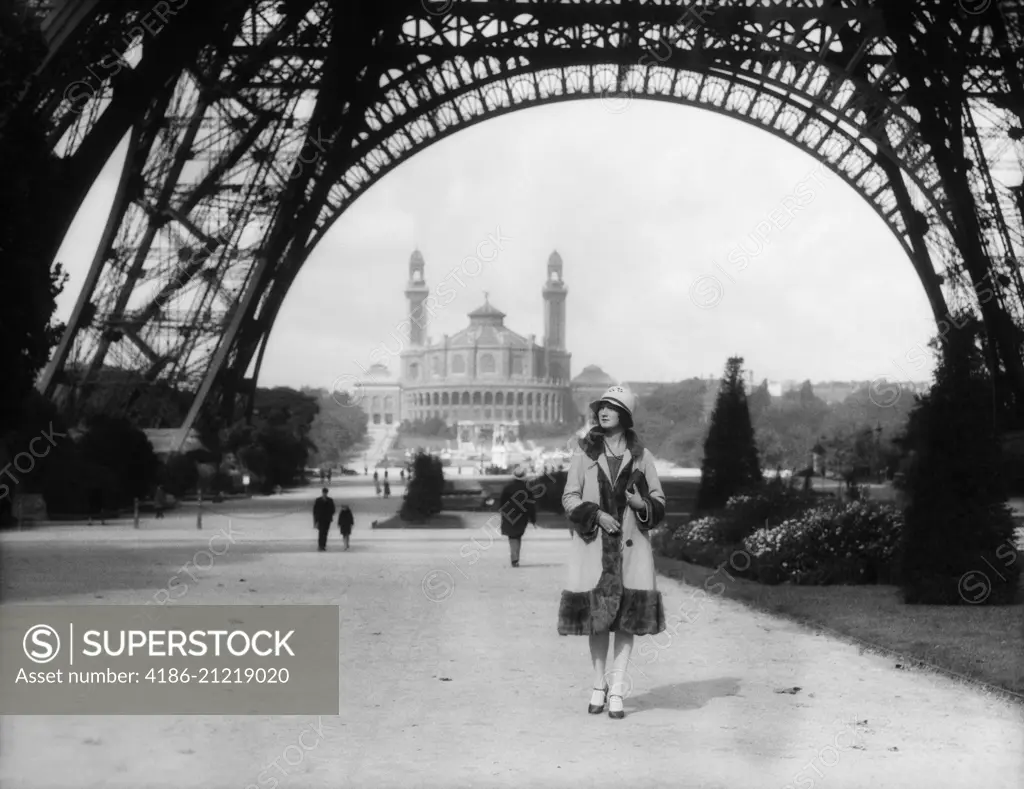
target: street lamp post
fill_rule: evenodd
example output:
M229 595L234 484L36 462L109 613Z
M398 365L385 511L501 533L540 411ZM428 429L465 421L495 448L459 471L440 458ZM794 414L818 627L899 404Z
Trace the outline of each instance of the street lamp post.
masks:
M876 479L881 483L881 477L882 473L881 464L881 457L880 444L882 429L880 422L878 422L874 431L875 435L875 451L874 453L877 471Z

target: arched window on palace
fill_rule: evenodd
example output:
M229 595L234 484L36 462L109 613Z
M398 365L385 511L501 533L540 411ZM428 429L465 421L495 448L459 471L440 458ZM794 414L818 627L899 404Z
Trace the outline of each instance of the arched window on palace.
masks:
M415 380L419 379L419 365L416 361L409 364L409 375L410 379Z
M466 373L466 364L464 356L461 354L457 354L452 357L452 372L457 374Z
M489 353L485 353L480 356L480 371L482 374L495 373L495 360L493 355Z
M518 355L514 355L512 359L512 364L511 375L523 375L524 369L523 358Z
M442 371L442 361L441 357L435 355L432 359L432 371L433 375L437 376L441 375Z

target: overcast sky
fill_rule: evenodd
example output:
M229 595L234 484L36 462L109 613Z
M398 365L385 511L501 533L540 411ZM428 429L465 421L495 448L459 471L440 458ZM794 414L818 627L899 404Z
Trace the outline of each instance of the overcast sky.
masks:
M448 277L443 302L428 331L433 338L459 331L489 291L491 303L507 313L506 325L524 335L543 336L542 289L549 255L556 248L563 258L567 300L567 341L574 375L593 363L620 380L675 381L697 375L721 374L727 356L741 354L758 380L929 379L934 365L916 360L935 328L925 294L904 251L872 208L842 181L792 145L750 125L705 111L652 101L612 104L590 99L525 110L471 127L426 149L372 186L337 222L296 279L277 320L263 364L260 385L329 386L340 375L354 375L397 345L391 335L408 312L404 296L410 255L417 246L425 257L427 285L434 290ZM78 218L60 254L72 277L60 302L60 318L68 316L94 250L112 194L117 162L112 162ZM469 259L487 238L500 239L500 252L481 266Z

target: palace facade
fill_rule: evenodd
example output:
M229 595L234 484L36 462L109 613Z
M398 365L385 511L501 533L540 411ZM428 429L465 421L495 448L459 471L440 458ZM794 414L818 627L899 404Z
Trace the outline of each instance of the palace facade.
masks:
M506 315L485 297L482 305L468 314L469 324L459 332L437 339L428 337L426 301L430 295L423 256L416 250L409 260L409 277L405 291L409 315L409 341L400 354L399 371L393 372L382 364L373 365L361 385L363 407L367 410L371 424L388 424L437 418L459 428L459 441L475 441L489 433L515 440L520 423L577 424L579 411L577 400L586 399L593 391L605 389L611 379L596 368L587 368L578 383L571 379L571 355L566 346L566 305L568 290L563 279L563 260L553 251L547 263L547 275L541 291L544 319L544 336L539 344L535 334L520 334L505 325Z

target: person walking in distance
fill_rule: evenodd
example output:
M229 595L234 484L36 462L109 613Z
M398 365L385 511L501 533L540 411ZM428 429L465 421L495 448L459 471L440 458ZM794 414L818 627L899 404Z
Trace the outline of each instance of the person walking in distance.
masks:
M636 396L622 386L612 386L590 406L598 425L577 441L569 467L562 502L571 523L566 585L561 595L558 618L558 634L589 636L594 683L588 712L601 713L607 701L609 717L623 719L623 682L635 635L655 635L666 629L662 597L656 586L653 553L647 533L664 518L665 500L651 452L644 447L632 426ZM610 688L606 680L606 664L612 632L616 635Z
M352 528L354 524L354 517L352 512L348 505L343 504L340 508L338 522L340 533L343 539L344 551L349 550L350 544L350 537Z
M536 524L536 509L535 502L527 485L525 469L520 466L514 470L514 478L503 489L500 497L501 533L509 538L511 566L515 568L519 566L521 542L528 524Z
M101 524L105 525L104 510L104 497L102 487L97 484L90 488L88 497L89 513L89 517L88 524L92 526L94 518L100 519Z
M164 511L166 504L166 497L162 485L158 485L156 489L154 497L155 515L156 519L164 519Z
M332 499L328 495L328 488L324 487L322 490L322 495L315 500L313 510L314 525L318 532L318 551L325 551L326 547L328 532L333 521L335 510L335 505Z
M375 490L378 497L381 493L381 487L378 473L375 469L373 476Z
M387 500L390 496L391 490L389 481L385 472L385 478L383 484L383 498Z

